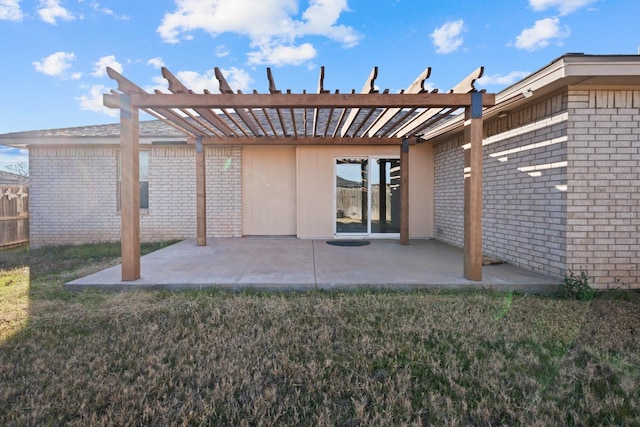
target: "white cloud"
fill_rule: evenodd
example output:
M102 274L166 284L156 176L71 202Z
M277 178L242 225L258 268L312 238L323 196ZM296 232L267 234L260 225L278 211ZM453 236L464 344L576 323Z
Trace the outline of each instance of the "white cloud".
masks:
M40 61L32 62L36 70L50 76L66 78L66 72L71 66L76 57L74 53L61 51L52 54Z
M236 91L240 90L244 92L247 92L251 90L251 84L254 80L250 77L249 73L244 70L234 67L227 69L221 69L222 73L232 89Z
M272 64L277 66L290 65L300 65L314 58L317 54L317 52L313 46L307 42L299 46L276 46L272 47L266 46L255 52L250 52L248 55L248 62L251 64Z
M102 57L94 63L94 71L90 74L95 77L103 77L107 75L106 71L106 67L110 67L119 73L122 73L123 69L122 64L117 61L115 55L111 55Z
M117 19L123 20L127 20L130 18L124 15L120 15L116 14L113 10L107 7L103 7L96 1L92 1L90 4L91 8L98 12L106 15L111 16Z
M436 28L430 35L436 48L436 52L445 54L453 52L461 46L463 42L462 32L464 31L464 21L461 19L447 22L440 27Z
M0 20L20 21L25 17L21 9L19 4L19 0L0 0Z
M252 52L250 58L255 63L257 56L262 61L266 61L276 53L300 54L300 57L289 57L289 64L301 64L308 59L310 51L306 43L294 48L297 39L310 35L323 36L339 42L345 47L352 47L358 44L361 37L352 27L337 24L340 15L348 9L346 0L310 0L308 8L299 16L298 1L293 0L228 0L205 1L201 0L176 0L177 8L174 12L165 14L162 22L157 30L164 42L175 43L190 37L193 31L202 30L213 36L226 32L230 32L247 36L252 47L258 48L260 52Z
M352 47L358 44L361 37L352 27L341 25L335 25L343 11L349 11L346 0L312 0L309 6L303 14L303 21L299 23L298 32L302 35L311 34L318 35L322 35L341 43L346 47Z
M60 0L40 0L39 5L37 11L40 17L44 22L56 25L59 18L66 21L70 21L75 19L74 15L60 4Z
M216 56L219 57L225 57L229 55L230 53L230 51L223 45L218 45L216 48Z
M536 21L533 27L523 30L519 36L517 36L515 46L518 48L530 51L538 50L547 46L555 39L557 44L561 44L561 40L569 36L570 32L569 28L565 27L563 31L560 27L558 18L546 18L541 20Z
M157 69L159 69L165 66L165 64L161 57L156 57L152 58L147 61L147 65L150 65Z
M188 88L197 93L203 93L205 88L212 92L216 92L218 87L218 82L215 76L213 69L201 74L195 71L180 71L176 73L176 77Z
M581 8L593 3L598 0L529 0L530 7L535 11L540 12L549 9L557 9L561 15L566 15L571 13Z
M75 98L79 102L81 110L84 110L103 113L112 117L119 117L119 110L108 108L103 105L103 94L109 93L109 88L103 85L92 85L89 89L88 93L79 97Z
M500 86L508 86L522 79L530 74L530 72L524 71L513 71L505 75L498 74L490 75L486 75L475 81L477 84L483 86L499 85Z
M152 79L152 85L144 86L143 89L144 90L149 93L153 93L157 90L161 91L162 92L167 93L167 81L161 76L153 76Z

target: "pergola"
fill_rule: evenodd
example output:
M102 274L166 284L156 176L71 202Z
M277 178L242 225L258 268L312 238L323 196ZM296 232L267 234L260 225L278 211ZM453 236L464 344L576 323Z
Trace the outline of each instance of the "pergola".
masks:
M401 94L376 91L377 66L373 69L360 93L332 93L324 88L324 67L321 67L317 91L313 93L294 93L277 90L271 70L267 69L269 94L234 92L219 69L214 69L221 93L194 93L165 68L161 70L171 93L148 93L111 68L107 69L109 76L118 82L118 90L104 95L104 106L120 109L121 139L121 213L122 281L131 281L140 278L139 159L139 110L143 111L177 128L188 136L188 143L195 145L197 232L197 245L206 245L206 190L204 145L397 145L400 152L401 211L400 244L409 244L409 146L421 141L420 136L423 131L462 107L465 112L465 142L471 149L465 150L464 193L464 277L476 281L482 280L482 157L483 107L495 106L495 95L477 91L473 83L484 73L481 66L446 93L425 90L424 84L432 69L428 68Z

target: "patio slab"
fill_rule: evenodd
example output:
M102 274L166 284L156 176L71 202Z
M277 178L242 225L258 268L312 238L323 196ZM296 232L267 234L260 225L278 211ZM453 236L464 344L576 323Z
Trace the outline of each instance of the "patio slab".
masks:
M121 267L115 266L68 283L64 286L72 291L93 288L120 290L143 288L186 289L218 288L232 290L253 289L291 290L375 288L379 289L474 288L536 292L551 292L560 284L560 280L532 273L507 264L483 266L483 280L479 282L469 281L463 277L463 249L432 240L413 240L406 247L393 240L372 240L370 245L351 247L330 246L325 240L302 240L295 238L266 238L250 237L230 239L210 239L208 246L197 246L194 240L186 240L141 257L141 278L134 281L120 281Z

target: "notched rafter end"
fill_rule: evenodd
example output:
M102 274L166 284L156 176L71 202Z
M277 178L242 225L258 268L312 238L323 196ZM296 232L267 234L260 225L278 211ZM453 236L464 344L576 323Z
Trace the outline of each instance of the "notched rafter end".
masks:
M375 80L377 79L378 73L378 67L374 66L368 78L364 88L363 87L362 93L376 93L380 92L375 88Z
M272 95L273 94L281 93L281 91L277 89L273 75L270 67L267 67L266 72L267 70L267 76L269 83L269 91Z
M167 80L168 84L168 89L173 93L194 93L189 89L174 75L165 67L161 67L161 72L163 77Z
M147 93L143 89L138 86L123 76L117 71L110 67L106 67L107 75L118 83L118 90L122 92L131 93Z
M321 65L320 70L318 85L318 89L317 93L321 94L331 92L328 90L324 89L324 88L324 87L325 67Z
M482 77L484 73L484 66L480 66L477 70L478 73L476 77L471 80L470 85L472 89L472 91L476 91L477 90L475 86L476 80Z
M226 80L222 72L219 67L215 67L214 70L215 76L219 83L219 90L221 94L233 94L234 92Z

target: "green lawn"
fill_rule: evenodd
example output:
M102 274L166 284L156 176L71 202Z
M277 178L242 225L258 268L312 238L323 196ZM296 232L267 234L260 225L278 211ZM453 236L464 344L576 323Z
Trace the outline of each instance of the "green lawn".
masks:
M106 244L27 251L23 249L0 252L0 425L493 425L640 425L640 291L605 293L588 302L547 297L489 292L337 292L280 293L203 291L195 292L138 291L115 293L96 291L73 293L63 290L62 283L118 262L119 245ZM162 245L145 245L144 253Z

